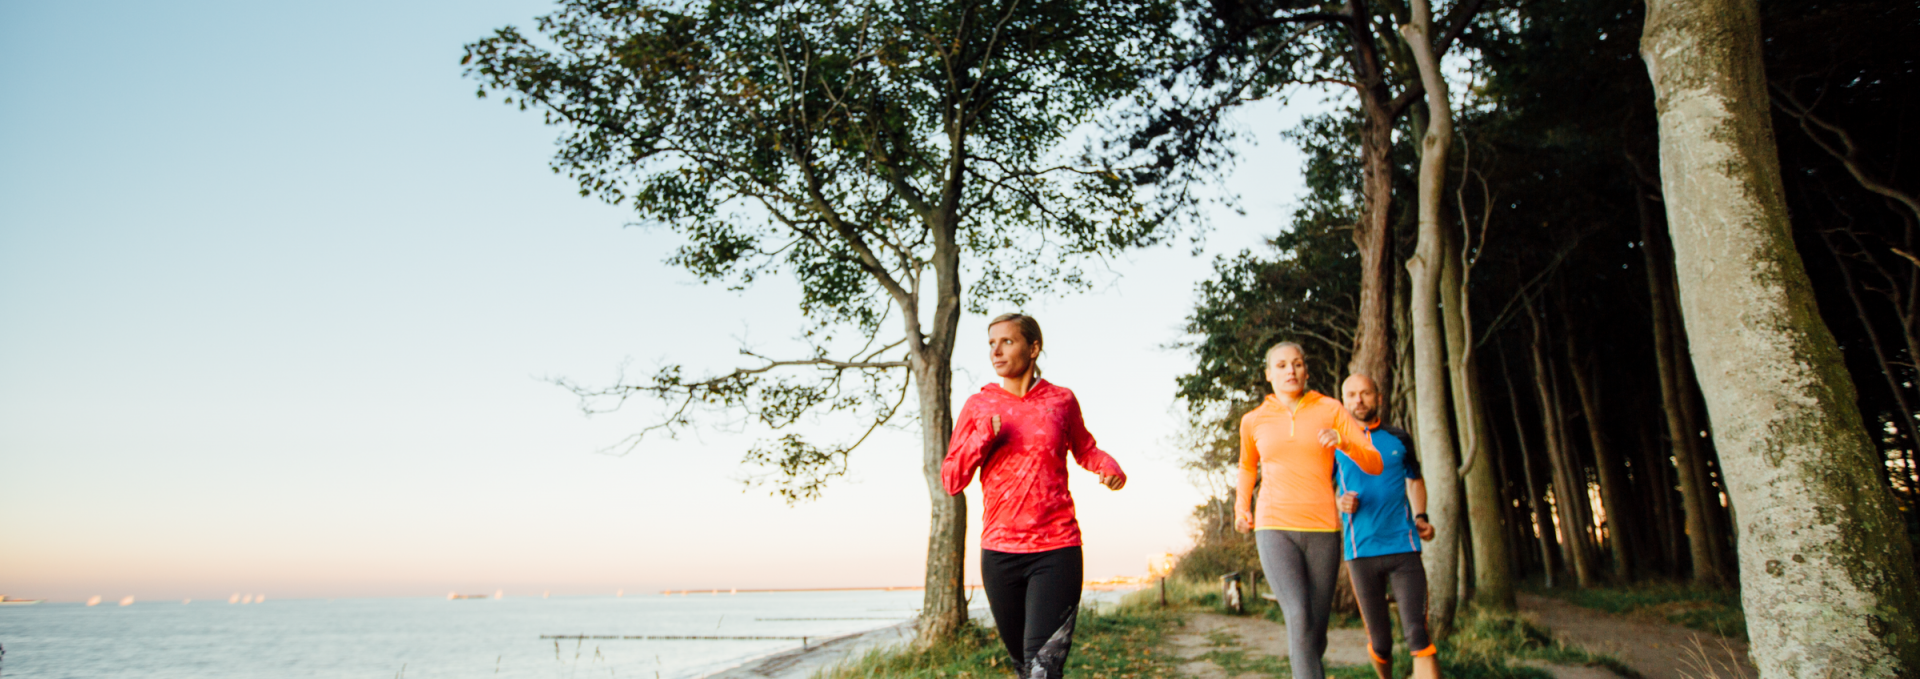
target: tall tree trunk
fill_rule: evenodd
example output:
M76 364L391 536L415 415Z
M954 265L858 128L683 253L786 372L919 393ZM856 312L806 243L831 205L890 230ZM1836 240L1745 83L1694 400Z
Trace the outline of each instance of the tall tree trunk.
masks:
M925 586L919 632L922 646L956 637L967 618L963 587L967 517L966 494L948 495L941 480L941 464L946 454L952 428L950 365L942 365L938 357L929 356L925 364L915 368L923 432L923 473L928 479L932 510L925 573Z
M1521 508L1514 502L1507 502L1504 498L1517 497L1517 490L1510 471L1510 461L1505 452L1504 444L1489 424L1486 428L1489 457L1488 461L1495 468L1499 490L1498 519L1506 542L1508 589L1512 588L1516 579L1520 578L1526 570L1527 551L1519 547L1526 542L1524 529L1529 522L1520 520L1518 514ZM1482 417L1488 417L1485 401L1482 401ZM1469 493L1473 492L1469 481ZM1470 513L1470 519L1477 521Z
M1678 485L1682 496L1692 582L1715 587L1724 581L1712 555L1711 529L1706 515L1705 480L1697 471L1697 436L1688 428L1682 403L1687 397L1682 390L1681 364L1684 358L1675 345L1678 329L1672 327L1677 316L1671 309L1673 298L1665 271L1668 258L1659 256L1667 239L1654 232L1650 197L1642 193L1636 201L1639 209L1643 256L1646 260L1657 369L1659 374L1663 407Z
M1375 380L1382 394L1394 393L1392 308L1389 299L1394 287L1393 255L1394 251L1391 218L1391 144L1392 121L1384 105L1365 105L1366 120L1361 127L1364 202L1363 216L1354 230L1353 238L1361 258L1361 286L1353 351L1348 366L1349 373L1367 375ZM1398 419L1401 403L1392 403L1381 415Z
M1679 513L1671 499L1673 486L1666 472L1670 468L1654 427L1642 425L1635 427L1639 437L1639 459L1636 465L1635 475L1640 496L1648 498L1638 526L1643 537L1648 568L1642 572L1661 572L1670 577L1679 577L1678 561L1679 545L1678 531L1670 530L1671 518Z
M1392 365L1395 375L1391 402L1400 405L1390 410L1392 420L1408 432L1418 432L1418 418L1416 409L1411 406L1415 402L1414 383L1413 338L1411 332L1398 332L1394 336L1395 358ZM1408 276L1396 276L1392 301L1394 326L1403 329L1410 328L1412 324L1408 301L1411 297L1410 282Z
M1536 388L1538 393L1555 498L1553 504L1559 523L1563 553L1579 587L1586 588L1594 584L1587 549L1586 533L1582 526L1577 503L1583 491L1577 489L1563 430L1564 422L1551 372L1551 367L1544 349L1545 338L1536 313L1529 300L1527 310L1533 329L1531 349Z
M1613 561L1612 573L1614 582L1625 583L1631 580L1629 548L1630 530L1626 527L1630 522L1623 494L1627 483L1615 454L1607 439L1600 415L1600 403L1587 355L1582 353L1583 348L1578 341L1578 333L1572 328L1570 316L1563 316L1569 323L1565 345L1575 391L1585 417L1599 482L1602 507L1606 520L1608 540Z
M1520 408L1521 402L1512 377L1512 367L1506 361L1506 353L1502 345L1503 376L1509 396L1518 446L1518 450L1526 485L1528 509L1539 548L1541 564L1547 588L1553 588L1556 563L1554 556L1554 530L1533 463L1533 457L1528 447L1524 421Z
M1650 0L1641 50L1656 94L1662 178L1687 329L1734 505L1740 509L1739 555L1752 656L1763 677L1895 677L1920 675L1920 593L1909 543L1854 399L1854 389L1835 340L1819 316L1810 282L1791 237L1765 93L1758 8L1754 0Z
M1590 502L1590 480L1587 475L1587 466L1583 451L1575 442L1566 392L1560 380L1560 372L1550 352L1546 357L1553 408L1557 418L1559 441L1559 467L1568 487L1567 506L1571 512L1577 529L1573 534L1579 542L1579 549L1576 553L1589 574L1589 585L1597 585L1602 577L1598 566L1600 542Z
M1415 254L1407 264L1411 285L1410 308L1414 341L1418 451L1429 499L1429 512L1436 535L1422 553L1429 584L1428 620L1435 639L1444 639L1450 634L1458 589L1458 554L1462 520L1459 476L1447 400L1449 391L1440 304L1440 279L1447 251L1440 221L1440 203L1452 133L1452 120L1445 81L1440 76L1430 41L1430 15L1427 0L1413 0L1413 20L1399 28L1414 52L1427 93L1428 127L1421 144L1419 177L1418 236Z
M1465 502L1471 540L1475 602L1481 607L1497 610L1513 610L1515 602L1508 542L1503 520L1505 504L1493 456L1486 412L1479 393L1478 352L1474 351L1466 285L1463 237L1449 237L1440 282L1449 360L1451 394L1465 472Z
M935 307L931 316L931 333L920 336L917 314L904 314L909 337L914 339L912 368L917 381L923 439L923 473L931 498L931 522L925 570L924 595L917 642L922 648L955 639L968 620L964 583L967 506L965 494L947 494L941 472L953 428L952 397L952 358L961 311L960 250L956 241L957 210L947 209L934 228ZM951 208L958 195L958 178L951 182L947 205Z
M1353 0L1345 10L1353 19L1345 23L1351 38L1349 58L1362 108L1360 138L1364 203L1362 216L1352 236L1361 258L1360 292L1353 353L1348 368L1350 373L1367 375L1375 381L1381 394L1396 394L1393 367L1393 320L1390 300L1395 284L1393 231L1391 221L1393 181L1392 136L1396 114L1373 32L1371 10L1366 0ZM1404 403L1385 403L1382 414L1383 419L1404 421L1400 411Z

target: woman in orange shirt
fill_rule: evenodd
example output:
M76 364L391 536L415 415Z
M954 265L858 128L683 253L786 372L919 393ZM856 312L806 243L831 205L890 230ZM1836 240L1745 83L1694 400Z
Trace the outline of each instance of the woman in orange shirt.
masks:
M1240 421L1241 469L1235 508L1237 528L1243 532L1253 530L1263 569L1282 609L1289 635L1291 665L1294 679L1322 679L1327 627L1340 558L1340 527L1334 496L1335 449L1345 452L1364 473L1379 474L1383 464L1365 428L1347 412L1339 400L1306 389L1308 370L1302 346L1285 341L1267 350L1265 374L1275 392Z

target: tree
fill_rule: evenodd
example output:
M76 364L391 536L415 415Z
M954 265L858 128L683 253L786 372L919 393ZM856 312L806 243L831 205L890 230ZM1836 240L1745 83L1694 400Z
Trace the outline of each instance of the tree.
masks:
M1707 513L1711 510L1706 495L1707 484L1701 469L1698 441L1685 416L1683 403L1692 396L1683 389L1686 355L1679 345L1685 334L1680 331L1667 269L1669 244L1652 229L1654 218L1648 200L1639 200L1639 222L1643 233L1642 250L1646 263L1657 368L1660 380L1665 428L1671 443L1678 484L1681 490L1691 578L1694 583L1712 586L1722 584L1726 580L1714 557L1713 531Z
M1418 236L1415 254L1407 263L1411 285L1410 306L1414 346L1418 445L1436 536L1422 554L1430 584L1428 614L1435 638L1444 638L1450 633L1459 582L1457 569L1462 525L1460 484L1448 398L1451 382L1447 369L1446 339L1441 317L1441 277L1453 253L1440 221L1442 195L1452 138L1453 118L1446 82L1440 74L1438 60L1430 41L1431 19L1427 0L1413 0L1410 20L1399 28L1411 48L1427 94L1427 127L1421 141L1421 159L1418 180Z
M575 390L588 400L650 396L668 400L671 414L653 430L677 431L702 410L745 412L775 430L835 410L862 413L869 430L890 419L910 386L918 398L922 464L932 507L920 640L927 644L952 637L966 620L962 584L965 499L945 494L939 473L951 430L951 364L960 313L1085 285L1085 260L1161 241L1181 226L1179 215L1146 211L1116 170L1071 162L1054 151L1067 133L1136 88L1143 51L1164 43L1172 12L1165 4L1060 0L933 3L752 2L724 0L690 3L566 0L556 13L537 19L538 41L509 26L465 47L469 75L519 107L539 109L547 123L565 129L553 167L578 181L582 195L631 205L643 222L673 228L686 242L669 260L706 281L744 287L771 275L788 274L800 285L810 353L789 359L755 358L755 364L722 374L691 378L672 365L645 382ZM809 498L843 469L854 443L818 445L791 433L749 451L748 460L771 466L788 499ZM865 379L869 386L851 395L845 385ZM786 377L795 369L815 371L811 379ZM972 277L972 294L963 298L962 277Z
M1920 587L1916 587L1911 551L1878 460L1857 412L1852 384L1835 341L1822 321L1789 228L1761 58L1760 15L1754 0L1651 0L1641 48L1656 95L1660 145L1660 172L1673 242L1683 318L1693 342L1691 354L1706 400L1734 507L1738 509L1742 595L1755 661L1764 677L1840 676L1891 677L1920 673Z
M1159 185L1168 195L1187 196L1193 185L1209 181L1231 159L1238 136L1226 130L1223 114L1244 102L1278 96L1291 87L1308 84L1346 85L1357 97L1358 182L1354 188L1361 201L1350 236L1357 251L1361 273L1347 372L1372 376L1384 396L1394 394L1392 298L1396 257L1393 226L1396 169L1393 135L1396 122L1424 94L1411 51L1388 30L1380 28L1409 21L1408 7L1397 0L1374 3L1358 0L1338 4L1277 0L1226 3L1189 0L1181 4L1192 36L1162 63L1160 85L1135 112L1118 145L1130 154L1143 151L1153 159L1137 179ZM1430 38L1436 60L1446 53L1484 0L1462 0L1449 9L1444 29ZM1402 404L1383 401L1389 420Z
M1455 193L1461 224L1460 232L1448 237L1440 284L1452 401L1462 460L1460 466L1467 512L1466 525L1479 528L1470 532L1475 604L1491 610L1511 610L1516 606L1510 540L1504 516L1508 508L1502 495L1497 462L1479 375L1479 356L1470 307L1470 280L1478 252L1483 249L1494 205L1492 192L1470 164L1470 148L1463 156L1461 181ZM1473 221L1467 216L1466 188L1474 177L1481 180L1483 210L1477 243L1474 239Z

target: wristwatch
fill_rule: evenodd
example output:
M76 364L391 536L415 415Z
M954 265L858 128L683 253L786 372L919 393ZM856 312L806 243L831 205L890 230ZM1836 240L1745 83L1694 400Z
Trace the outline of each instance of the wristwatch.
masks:
M1426 521L1430 523L1430 520L1427 513L1420 513L1415 516L1416 520L1422 521Z

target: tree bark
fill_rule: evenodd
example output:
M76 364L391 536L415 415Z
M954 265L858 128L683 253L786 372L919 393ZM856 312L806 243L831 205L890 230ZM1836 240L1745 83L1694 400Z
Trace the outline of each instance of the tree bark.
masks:
M1762 677L1892 677L1920 675L1920 583L1916 583L1911 548L1854 400L1855 392L1835 340L1819 316L1810 282L1792 241L1765 92L1758 9L1754 0L1650 0L1641 48L1656 95L1662 180L1674 245L1683 314L1722 461L1740 519L1739 554L1752 657Z
M1534 366L1535 384L1539 399L1555 498L1553 504L1559 523L1560 544L1578 587L1587 588L1594 584L1587 549L1587 541L1577 506L1581 491L1577 489L1563 430L1564 422L1551 372L1552 368L1544 350L1545 336L1530 300L1526 309L1533 326L1531 353Z
M1515 502L1507 502L1505 498L1517 496L1518 490L1513 481L1510 469L1511 463L1505 452L1504 444L1488 425L1487 429L1489 461L1496 469L1501 501L1498 505L1498 518L1508 549L1507 586L1511 588L1515 579L1520 578L1527 568L1527 552L1519 547L1526 542L1525 528L1530 525L1530 520L1522 520L1519 515L1524 510ZM1486 408L1483 401L1482 414L1486 417Z
M1427 91L1428 127L1422 140L1419 176L1419 228L1415 254L1407 263L1411 286L1409 303L1413 329L1419 454L1429 498L1429 512L1436 535L1421 553L1429 582L1428 620L1434 639L1445 639L1451 631L1458 588L1459 537L1461 529L1459 477L1447 401L1449 391L1440 304L1440 279L1447 250L1440 222L1440 204L1452 131L1452 120L1445 81L1440 77L1429 39L1430 15L1427 0L1413 0L1412 21L1399 28L1414 52Z
M918 313L903 313L909 337L914 340L913 367L918 382L923 434L923 473L931 498L931 518L918 645L926 647L956 639L968 620L964 583L967 506L965 494L947 494L941 472L953 428L952 397L952 358L961 312L960 248L956 239L960 185L965 176L964 166L956 166L944 192L942 213L931 224L935 246L933 256L935 307L930 319L931 333L920 335Z
M1601 576L1598 566L1599 541L1591 506L1586 462L1581 449L1574 441L1566 392L1562 387L1560 371L1551 353L1546 354L1547 374L1553 409L1556 415L1560 472L1567 487L1566 505L1574 521L1575 530L1570 533L1569 539L1579 542L1575 555L1582 561L1576 566L1583 566L1589 575L1588 586L1599 584Z
M1676 316L1671 309L1673 299L1665 273L1666 259L1657 255L1665 250L1661 237L1653 232L1653 217L1649 196L1641 195L1637 202L1639 208L1643 256L1646 260L1657 368L1661 385L1663 407L1678 485L1682 496L1691 578L1695 584L1717 586L1724 581L1712 555L1711 532L1706 515L1705 484L1696 467L1697 454L1696 437L1688 428L1682 403L1686 397L1681 388L1682 354L1675 349L1677 329L1672 327Z
M1383 66L1373 38L1371 10L1364 0L1350 1L1347 11L1353 18L1347 23L1352 45L1351 60L1363 115L1360 134L1364 204L1361 221L1355 225L1353 239L1361 258L1361 285L1353 353L1348 367L1350 373L1367 375L1376 382L1380 394L1394 393L1392 310L1389 305L1394 283L1394 247L1391 221L1393 165L1391 155L1395 113ZM1388 403L1381 417L1399 420L1400 403Z
M1640 440L1640 459L1636 467L1636 477L1642 492L1648 499L1640 528L1646 539L1647 552L1654 568L1669 577L1678 578L1682 576L1679 568L1680 536L1685 524L1675 519L1681 514L1672 499L1674 486L1669 475L1671 467L1654 427L1643 424L1637 428Z
M964 596L965 537L967 522L967 500L965 494L948 495L940 478L941 463L945 456L952 429L950 372L932 356L924 367L916 366L923 433L923 475L927 478L931 500L931 518L926 560L925 585L918 641L924 646L955 637L968 618Z
M1440 279L1443 317L1448 348L1451 395L1463 459L1466 511L1471 539L1475 604L1494 610L1513 610L1515 601L1508 541L1503 519L1505 505L1492 448L1485 408L1479 394L1478 353L1474 351L1465 277L1467 271L1463 257L1464 238L1450 237Z
M1628 544L1631 534L1622 492L1626 483L1615 452L1609 445L1600 416L1600 404L1589 362L1590 356L1583 354L1577 333L1571 326L1571 318L1563 316L1569 323L1565 345L1575 391L1584 415L1600 487L1600 495L1607 528L1607 540L1613 561L1612 572L1614 583L1631 582L1631 564Z
M1552 588L1556 569L1556 561L1554 557L1554 528L1532 463L1533 459L1528 447L1523 417L1520 408L1521 401L1513 380L1511 365L1506 363L1505 352L1502 346L1503 375L1509 396L1520 457L1527 490L1528 510L1539 547L1541 564L1547 588Z
M1412 405L1415 401L1414 380L1413 340L1411 332L1395 333L1394 341L1395 359L1392 366L1395 376L1391 402L1402 405L1391 410L1392 417L1402 428L1410 432L1418 432L1418 415ZM1411 294L1409 278L1405 276L1395 276L1392 304L1395 327L1404 329L1412 327L1411 314L1408 304Z

